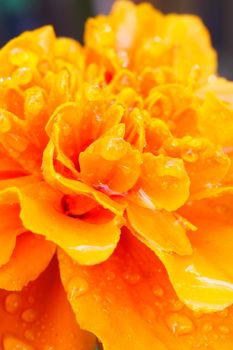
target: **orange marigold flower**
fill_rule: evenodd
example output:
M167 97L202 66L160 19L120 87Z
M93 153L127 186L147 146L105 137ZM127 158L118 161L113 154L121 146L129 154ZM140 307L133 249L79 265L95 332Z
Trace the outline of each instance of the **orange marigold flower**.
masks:
M52 28L48 27L25 33L8 43L0 52L0 301L0 335L4 350L20 348L30 350L94 349L97 337L106 350L130 349L135 350L151 350L231 349L233 345L233 299L232 248L233 208L232 204L233 182L233 102L232 83L216 76L216 55L211 45L207 30L197 17L182 15L164 15L147 4L135 5L127 1L117 1L109 16L101 16L87 21L84 46L71 39L56 37Z

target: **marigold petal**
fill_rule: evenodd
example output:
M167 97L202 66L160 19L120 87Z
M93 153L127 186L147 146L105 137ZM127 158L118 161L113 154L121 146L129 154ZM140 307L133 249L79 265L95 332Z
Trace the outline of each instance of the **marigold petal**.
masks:
M207 139L202 137L193 138L195 137L186 136L182 138L171 138L166 140L163 145L163 148L169 156L175 157L183 159L185 168L190 179L190 188L191 200L202 192L213 189L216 187L220 187L230 169L231 163L230 157L218 146Z
M208 315L200 315L186 308L177 298L169 282L165 269L153 252L130 235L124 235L112 257L100 265L91 267L83 267L74 263L65 253L59 250L58 255L62 281L79 324L86 329L95 333L103 344L104 349L111 350L128 348L134 350L153 349L186 350L209 347L214 350L220 349L227 350L233 345L232 332L232 309L226 310L221 313L216 313Z
M127 215L129 223L135 232L139 240L143 241L146 245L156 252L158 250L169 252L173 252L182 255L188 255L192 253L192 248L184 228L177 217L171 213L164 211L158 211L140 207L132 203L130 203L127 208Z
M55 171L53 163L55 149L53 144L50 140L44 152L43 161L43 173L45 178L48 183L62 191L66 194L76 194L80 195L81 194L85 195L90 196L96 200L100 205L109 210L117 215L122 215L126 206L120 203L119 203L111 198L105 194L82 182L77 180L73 180L65 177Z
M18 205L7 205L0 203L0 217L1 215L0 224L0 267L8 262L14 249L17 235L22 234L25 230L19 217L19 209Z
M80 171L81 178L88 184L92 185L95 188L107 187L111 191L120 193L129 191L136 183L140 174L141 168L141 154L136 150L132 149L129 143L122 138L118 137L105 136L99 139L86 148L86 150L79 155Z
M150 153L144 153L142 156L143 161L141 175L137 184L133 190L132 189L131 199L140 203L144 206L144 199L146 196L155 209L164 209L170 211L174 211L183 205L189 196L189 191L190 181L185 169L183 162L181 159L169 157L163 155L155 156Z
M61 207L62 201L62 194L53 190L45 183L42 182L18 188L11 188L0 193L1 197L8 197L10 192L14 198L10 200L14 202L19 200L21 209L20 213L20 217L23 223L24 227L33 232L44 236L49 240L59 245L78 262L87 265L98 263L105 260L111 255L117 244L120 237L120 231L121 221L118 217L111 218L107 222L102 224L97 221L93 224L80 219L66 216ZM37 218L39 212L40 219Z
M193 232L189 231L188 234L193 250L193 254L186 257L181 257L175 254L171 255L161 252L157 253L167 270L171 281L179 297L183 301L190 307L195 310L214 311L223 309L233 303L233 276L231 267L232 255L232 227L233 223L232 202L232 195L225 196L192 203L181 209L182 214L195 224L197 231Z
M53 348L57 350L62 350L66 349L73 350L94 350L95 346L95 338L86 332L80 330L66 297L64 290L61 284L56 261L53 261L50 265L38 279L30 283L20 292L16 292L10 293L4 290L0 290L0 336L4 349L46 349Z
M233 105L230 105L222 101L216 97L212 93L208 93L206 97L201 108L201 116L199 122L199 127L202 134L216 144L222 146L226 153L229 153L228 148L230 148L230 153L232 153L232 144L233 122Z
M9 262L4 265L0 268L0 288L11 291L16 291L20 290L31 281L35 280L45 269L48 265L53 256L55 251L55 247L53 243L45 241L42 237L35 235L31 233L25 233L18 236L16 243L15 248Z
M20 119L13 114L4 109L0 109L0 144L4 151L8 156L12 158L22 166L25 171L29 171L32 173L38 173L41 164L41 160L42 156L41 151L28 137L28 133L26 127L26 122Z

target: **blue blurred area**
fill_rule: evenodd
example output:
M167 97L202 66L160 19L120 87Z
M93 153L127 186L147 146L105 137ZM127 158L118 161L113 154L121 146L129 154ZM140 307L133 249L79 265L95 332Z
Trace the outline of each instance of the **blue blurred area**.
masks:
M47 24L52 24L58 36L70 36L82 41L83 35L84 24L87 18L98 13L108 13L114 1L115 0L17 0L0 0L0 46L23 31L32 29ZM220 71L223 75L233 79L233 41L232 43L233 31L232 19L233 11L233 0L150 0L155 6L165 12L193 13L201 16L211 33L213 44L219 53L220 67ZM139 4L140 0L134 0Z

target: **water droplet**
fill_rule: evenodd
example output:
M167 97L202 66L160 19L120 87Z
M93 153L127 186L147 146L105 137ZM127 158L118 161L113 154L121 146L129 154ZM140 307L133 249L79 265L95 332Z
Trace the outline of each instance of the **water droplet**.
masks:
M34 349L31 345L24 341L18 338L13 335L8 335L10 334L6 335L5 335L3 339L3 349L6 350L34 350Z
M21 152L25 151L29 143L29 141L25 138L21 136L17 135L11 133L6 135L7 137L7 141L10 147L11 147L15 150L19 152Z
M12 314L17 313L18 310L20 305L20 298L19 294L15 293L12 293L8 295L7 296L5 299L5 308L8 313Z
M163 297L164 295L164 290L160 287L155 287L152 292L153 292L154 295L159 297Z
M0 115L0 131L1 133L5 133L9 132L9 131L11 128L11 124L9 120L3 112L1 112Z
M137 273L133 272L126 272L123 274L123 278L128 282L126 283L132 284L136 284L141 280L141 276Z
M24 333L25 340L26 339L30 341L34 341L35 339L35 335L33 331L33 330L28 329L28 331L27 329Z
M199 311L192 311L192 314L194 318L198 319L202 317L203 316L203 312Z
M219 328L220 332L224 334L228 334L230 331L230 329L225 325L220 325Z
M70 296L71 301L74 299L83 295L86 294L89 288L88 282L84 279L80 277L74 277L69 281L68 288L69 298Z
M141 313L144 319L149 323L153 323L155 318L155 312L154 310L150 305L146 304L145 305L141 305L140 309L141 311Z
M29 83L32 79L32 70L28 67L21 67L14 71L13 76L12 76L14 80L15 80L17 84L21 85L25 85Z
M170 302L170 307L171 311L177 312L182 310L184 306L184 305L180 300L176 299L172 300Z
M211 332L213 330L213 326L211 322L208 322L204 323L204 324L202 328L203 332L206 333Z
M229 310L227 309L224 310L219 312L218 315L222 318L226 318L229 314Z
M37 316L37 314L36 310L32 309L28 309L24 311L21 316L22 320L28 323L34 322Z
M190 148L188 149L183 152L182 153L182 158L186 161L192 163L196 162L198 159L198 154L193 151L194 150Z
M110 138L103 143L102 148L100 154L103 159L110 161L116 161L124 157L126 154L128 150L128 144L121 138Z
M89 85L87 86L85 91L86 95L86 98L90 101L94 101L98 100L101 96L101 92L100 87L96 84L94 85Z
M193 331L194 327L194 326L192 322L187 316L176 313L172 313L166 316L166 323L168 327L172 332L174 334L179 335L183 335L188 334Z
M116 275L113 271L109 270L110 271L107 271L106 279L109 281L113 281L116 277Z

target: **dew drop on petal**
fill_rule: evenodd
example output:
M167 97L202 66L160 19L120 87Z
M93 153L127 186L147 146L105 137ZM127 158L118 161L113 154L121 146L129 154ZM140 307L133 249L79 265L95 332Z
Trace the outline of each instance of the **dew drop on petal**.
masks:
M188 334L192 332L194 328L194 326L192 322L187 316L176 313L171 313L166 316L166 324L173 334L178 335L184 335Z
M27 329L24 333L25 340L26 339L29 341L34 341L35 339L35 335L33 331L34 330Z
M132 284L136 284L141 280L141 276L137 273L133 272L125 272L123 275L123 277L127 283Z
M153 292L154 295L158 297L163 297L164 295L164 290L160 287L155 287L152 292Z
M20 298L19 294L15 293L10 293L12 294L8 294L5 299L5 309L8 313L12 314L17 313L18 310L20 305Z
M112 281L116 278L116 274L112 271L110 270L106 272L106 278L108 281Z
M211 322L207 322L203 324L202 329L204 333L207 333L212 331L213 330L213 326Z
M226 318L229 314L229 310L227 309L221 311L217 314L222 318Z
M219 331L223 334L229 334L230 330L226 325L220 325L219 327Z
M7 141L10 147L19 152L21 152L25 151L29 143L29 141L25 138L18 135L12 134L8 134L7 137Z
M4 336L3 341L3 350L36 350L31 345L24 341L18 338L13 335L10 335L8 334Z
M31 308L26 310L22 313L21 317L22 319L22 320L28 323L34 322L37 316L37 314L36 310L35 310Z
M0 112L0 131L1 133L5 133L9 132L9 131L11 128L11 124L10 122L3 113Z
M68 291L69 297L73 300L77 297L79 297L87 293L87 292L89 288L88 282L84 279L80 277L73 277L69 282L68 287Z
M182 310L184 306L184 305L180 300L176 299L172 300L170 302L170 307L171 311L177 312Z

